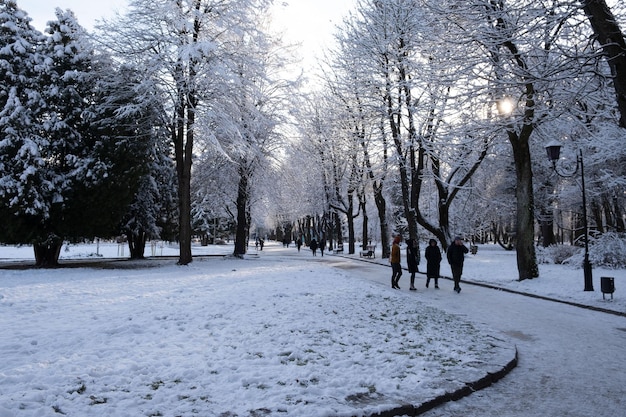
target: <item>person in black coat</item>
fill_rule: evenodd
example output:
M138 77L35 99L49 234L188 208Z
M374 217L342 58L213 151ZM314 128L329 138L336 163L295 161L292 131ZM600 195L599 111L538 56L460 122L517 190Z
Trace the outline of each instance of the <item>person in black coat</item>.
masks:
M447 254L448 261L450 265L453 277L454 283L454 290L459 294L461 290L460 285L461 276L463 271L464 255L469 252L468 248L464 245L461 237L458 235L448 249Z
M438 279L440 275L440 265L442 258L441 252L439 248L435 239L430 239L429 244L425 251L425 256L427 263L427 273L426 288L429 288L430 279L434 277L435 288L439 290L438 283Z
M316 256L317 251L318 247L318 243L317 243L316 239L312 239L309 245L310 248L312 252L313 256Z
M407 265L409 273L411 273L410 282L410 290L415 291L416 289L414 285L415 277L416 272L418 272L419 257L419 253L418 242L412 239L407 239L406 242L407 246L406 249L406 253Z

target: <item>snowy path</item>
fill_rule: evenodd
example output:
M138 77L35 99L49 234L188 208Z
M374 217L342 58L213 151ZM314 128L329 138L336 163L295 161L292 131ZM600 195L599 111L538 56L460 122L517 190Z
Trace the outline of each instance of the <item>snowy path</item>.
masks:
M451 281L442 280L439 291L424 288L424 277L418 274L416 281L417 293L408 291L408 273L405 272L400 282L402 289L397 296L414 297L418 301L467 318L472 321L483 324L515 340L519 353L519 365L508 376L493 386L459 401L447 404L423 415L428 417L443 416L529 416L610 417L626 415L626 340L626 319L603 313L465 284L460 295L453 293ZM325 257L324 261L356 276L389 285L390 267L336 257Z

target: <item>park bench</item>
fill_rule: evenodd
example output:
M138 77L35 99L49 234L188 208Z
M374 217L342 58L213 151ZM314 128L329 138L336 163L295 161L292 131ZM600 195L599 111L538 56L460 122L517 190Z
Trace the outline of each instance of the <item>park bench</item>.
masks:
M373 258L375 258L375 253L376 245L368 245L365 250L360 251L360 257Z
M338 244L336 248L333 251L334 254L343 253L343 244Z

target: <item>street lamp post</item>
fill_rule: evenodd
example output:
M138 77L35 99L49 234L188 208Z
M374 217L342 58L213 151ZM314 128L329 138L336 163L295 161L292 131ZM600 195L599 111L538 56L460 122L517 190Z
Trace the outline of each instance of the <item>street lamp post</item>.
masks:
M592 268L589 258L589 249L588 244L589 240L588 231L587 212L586 195L584 169L582 150L579 150L576 161L576 168L572 173L564 174L558 172L556 164L560 157L560 151L561 145L556 141L552 141L545 146L549 160L552 162L553 169L556 174L562 177L571 177L575 175L580 167L581 173L582 196L583 216L584 240L584 259L583 263L584 277L584 291L593 291Z

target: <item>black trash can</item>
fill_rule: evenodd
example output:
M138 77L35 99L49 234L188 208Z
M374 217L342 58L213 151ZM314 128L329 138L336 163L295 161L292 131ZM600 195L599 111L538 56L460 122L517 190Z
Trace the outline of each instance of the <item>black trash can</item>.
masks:
M614 278L612 277L601 277L601 291L603 296L603 300L605 298L605 294L611 294L611 299L613 299L613 294L615 290L614 282Z

